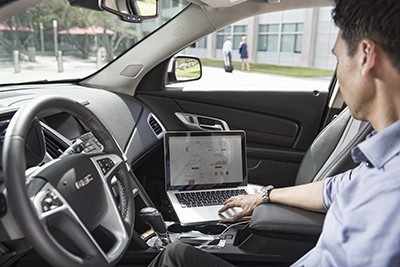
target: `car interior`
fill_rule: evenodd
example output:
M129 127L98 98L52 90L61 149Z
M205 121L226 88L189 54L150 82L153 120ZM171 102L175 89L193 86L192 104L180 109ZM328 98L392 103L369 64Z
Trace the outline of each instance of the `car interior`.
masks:
M163 136L168 131L244 130L246 134L248 183L264 186L285 187L318 181L354 167L350 153L351 149L372 131L370 124L353 119L341 97L335 74L325 91L287 89L277 90L268 85L259 90L210 88L206 90L187 89L177 73L177 62L186 58L176 54L197 40L238 20L265 13L303 8L331 6L333 1L325 0L189 0L182 11L96 72L82 79L3 84L0 88L0 116L2 157L0 179L0 266L147 266L162 249L154 230L143 219L142 208L157 208L171 237L195 231L201 235L217 236L224 243L202 248L237 266L289 266L314 246L322 229L324 214L273 204L260 205L247 222L239 224L220 223L186 226L180 225L165 192L165 174ZM68 0L71 5L110 12L128 23L140 23L157 15L112 6L112 1L82 1ZM40 1L15 1L1 0L0 5L0 17L16 13ZM185 57L199 63L199 58Z

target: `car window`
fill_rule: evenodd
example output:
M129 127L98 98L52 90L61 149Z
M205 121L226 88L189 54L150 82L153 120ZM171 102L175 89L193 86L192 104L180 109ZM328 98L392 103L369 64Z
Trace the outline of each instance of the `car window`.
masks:
M186 7L188 3L183 1L162 0L161 5L160 15L157 19L146 20L140 24L130 23L121 21L115 16L107 12L93 11L83 8L70 6L67 0L43 0L38 4L30 7L13 16L0 19L0 84L26 82L41 80L55 80L81 78L86 77L104 66L168 21Z
M338 29L331 20L331 6L322 8L304 9L268 13L245 19L228 26L200 39L182 51L180 54L196 56L200 58L203 66L203 77L198 81L182 83L185 87L193 86L198 88L203 87L209 90L225 88L258 89L291 89L314 90L327 90L331 77L336 66L336 60L331 51L337 36ZM229 37L232 47L231 57L234 69L232 73L224 71L224 55L223 46ZM246 64L242 64L240 49L243 37L246 38L248 62L251 70L247 71Z

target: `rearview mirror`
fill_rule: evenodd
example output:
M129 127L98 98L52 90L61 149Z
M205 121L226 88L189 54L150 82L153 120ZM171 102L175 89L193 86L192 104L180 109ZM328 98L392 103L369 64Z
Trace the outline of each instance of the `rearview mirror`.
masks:
M171 59L170 66L168 73L168 83L174 83L192 81L200 79L202 75L202 68L200 60L199 58L188 56L176 56Z
M112 13L118 16L121 20L136 23L141 23L145 19L149 19L158 17L158 0L100 0L100 8L104 10Z

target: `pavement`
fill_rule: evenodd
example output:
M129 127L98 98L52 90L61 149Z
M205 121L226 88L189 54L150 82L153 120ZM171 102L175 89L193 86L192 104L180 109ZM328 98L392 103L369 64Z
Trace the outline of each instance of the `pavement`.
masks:
M332 77L304 78L290 77L286 76L260 73L235 70L231 73L225 72L223 68L209 67L203 67L202 78L197 81L180 83L179 86L184 86L186 90L195 91L222 90L247 90L245 91L259 90L300 91L298 90L310 91L317 90L322 92L327 91L331 78ZM176 85L169 85L172 87Z
M0 84L11 83L16 83L43 80L61 80L79 78L85 77L97 71L97 65L94 58L85 60L70 56L63 56L63 64L64 72L58 72L58 64L56 57L44 56L36 56L36 62L30 62L24 61L20 63L21 68L21 72L17 73L16 74L12 62L0 62Z
M304 90L311 91L316 90L323 91L327 91L330 79L330 77L316 78L299 78L235 70L231 73L225 72L223 68L209 67L203 66L203 74L201 79L197 81L180 83L178 87L184 87L184 90L198 90L202 91L213 90L281 90L293 91ZM0 62L0 84L25 82L41 80L58 80L80 78L85 77L98 70L95 58L85 60L70 56L64 56L63 59L64 72L58 73L58 65L55 57L45 56L36 56L36 62L21 62L21 73L15 73L12 62ZM171 88L177 85L170 85Z

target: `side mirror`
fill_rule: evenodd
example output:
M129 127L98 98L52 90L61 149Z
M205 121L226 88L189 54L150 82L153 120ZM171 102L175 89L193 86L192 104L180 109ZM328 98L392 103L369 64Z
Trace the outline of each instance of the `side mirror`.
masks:
M176 56L171 59L168 72L168 83L175 83L191 81L197 80L202 77L202 68L200 59L195 57L187 56Z
M137 23L141 23L145 19L150 19L158 17L158 0L101 0L99 1L101 9L117 15L121 20L129 22Z

